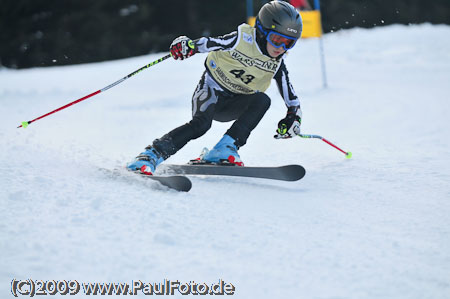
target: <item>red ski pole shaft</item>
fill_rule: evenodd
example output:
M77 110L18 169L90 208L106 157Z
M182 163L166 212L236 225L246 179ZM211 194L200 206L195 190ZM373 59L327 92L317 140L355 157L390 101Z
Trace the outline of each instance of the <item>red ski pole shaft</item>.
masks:
M297 135L302 138L313 138L320 139L329 145L340 151L346 155L346 158L350 158L352 157L352 153L351 152L347 152L343 150L337 146L321 136L317 135L301 134Z
M167 54L167 55L156 60L148 64L133 72L119 80L103 88L92 93L72 102L67 104L52 111L36 118L30 121L25 121L20 124L17 128L21 128L21 127L25 128L30 124L38 120L46 117L57 112L65 109L71 106L87 99L98 94L107 90L121 83L127 79L135 75L143 70L148 68L167 59L171 57L171 54Z

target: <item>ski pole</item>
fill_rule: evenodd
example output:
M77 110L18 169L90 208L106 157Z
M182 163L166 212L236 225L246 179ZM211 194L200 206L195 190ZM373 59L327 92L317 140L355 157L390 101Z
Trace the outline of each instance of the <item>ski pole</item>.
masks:
M346 155L346 158L350 159L352 157L352 153L350 152L346 152L329 141L321 136L318 135L302 134L297 135L302 138L313 138L320 139L326 143L340 151Z
M32 123L38 120L48 116L52 114L62 110L87 99L91 97L107 90L121 83L127 79L150 67L163 61L171 57L171 53L166 55L142 67L126 76L119 80L103 88L83 97L77 100L67 104L52 111L48 113L34 119L30 121L25 121L20 124L17 128L21 128L21 127L25 128Z

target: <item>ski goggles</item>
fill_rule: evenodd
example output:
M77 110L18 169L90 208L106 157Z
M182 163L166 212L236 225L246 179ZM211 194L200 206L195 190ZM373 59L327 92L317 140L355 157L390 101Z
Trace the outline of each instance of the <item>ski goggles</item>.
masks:
M269 43L276 48L284 47L282 48L287 51L288 50L292 49L295 45L297 41L297 38L290 37L273 31L269 31L266 38Z
M263 26L262 25L258 19L256 22L257 27L266 35L266 40L273 46L278 49L278 48L283 47L283 49L287 51L287 50L292 49L295 45L298 39L288 36L282 34L271 30L269 31L264 30Z

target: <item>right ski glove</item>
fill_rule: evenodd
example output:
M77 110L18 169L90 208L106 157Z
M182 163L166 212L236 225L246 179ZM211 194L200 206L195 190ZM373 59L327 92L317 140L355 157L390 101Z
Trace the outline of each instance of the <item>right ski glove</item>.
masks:
M277 134L273 137L276 139L284 139L291 138L295 136L300 134L301 118L301 109L299 114L294 111L288 111L288 112L285 118L279 121L277 131L276 129Z
M195 45L194 41L189 38L186 36L180 36L173 41L170 46L170 50L172 57L176 60L180 59L183 60L192 56L198 52L197 46Z

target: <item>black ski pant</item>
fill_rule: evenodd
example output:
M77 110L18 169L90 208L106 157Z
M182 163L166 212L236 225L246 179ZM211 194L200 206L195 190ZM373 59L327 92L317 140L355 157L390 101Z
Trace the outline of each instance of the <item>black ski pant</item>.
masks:
M271 100L265 93L260 92L248 95L239 95L228 92L219 87L212 79L205 71L194 93L192 100L193 117L191 121L171 131L162 137L153 141L153 145L163 156L166 159L177 152L191 140L198 138L205 134L211 127L213 120L221 122L225 122L234 121L231 127L227 130L226 134L235 139L235 144L238 148L246 144L246 142L251 132L258 124L269 108Z

